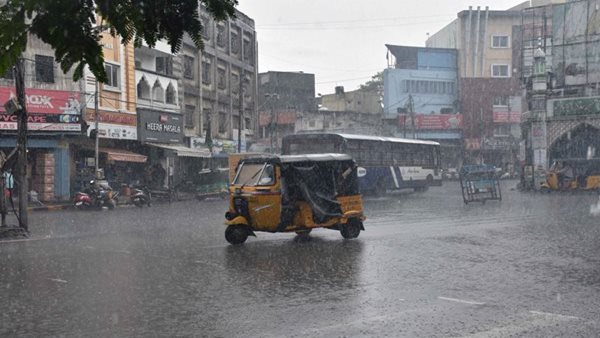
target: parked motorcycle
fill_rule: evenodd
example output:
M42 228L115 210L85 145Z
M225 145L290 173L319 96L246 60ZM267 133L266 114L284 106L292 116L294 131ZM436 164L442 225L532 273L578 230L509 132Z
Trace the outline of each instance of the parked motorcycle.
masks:
M73 203L74 206L79 209L88 208L94 208L101 209L106 206L107 208L113 210L116 206L116 201L112 189L106 184L97 184L93 179L87 188L82 192L77 192L74 198Z
M143 187L135 187L131 189L131 202L136 206L142 208L146 204L149 208L151 205L151 196L150 192L146 186L141 186Z

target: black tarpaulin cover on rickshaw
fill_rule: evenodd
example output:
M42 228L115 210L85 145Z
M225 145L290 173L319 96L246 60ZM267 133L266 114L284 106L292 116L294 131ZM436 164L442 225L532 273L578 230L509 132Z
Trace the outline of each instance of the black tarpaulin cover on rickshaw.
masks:
M301 155L281 156L273 160L280 162L282 173L282 204L293 205L292 201L302 200L306 201L312 209L315 222L324 222L330 218L342 215L342 210L340 204L336 199L337 196L352 195L359 194L355 163L350 156L341 154L315 154L310 155Z

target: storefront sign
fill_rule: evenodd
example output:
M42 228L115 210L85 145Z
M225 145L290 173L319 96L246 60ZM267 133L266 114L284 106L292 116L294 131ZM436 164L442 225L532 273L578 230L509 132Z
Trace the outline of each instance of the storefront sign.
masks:
M496 123L520 123L522 114L521 112L495 111L493 113L493 122Z
M504 138L492 137L490 138L484 138L483 145L481 146L485 149L492 150L508 150L515 149L517 148L517 144L515 140L510 138Z
M546 124L543 122L532 123L532 131L531 135L532 139L532 145L533 149L545 149L546 147Z
M463 115L459 114L414 115L413 117L407 114L401 114L399 117L399 127L404 128L412 128L424 130L438 130L461 129L463 128Z
M99 122L104 123L124 125L131 126L137 126L137 118L136 114L114 112L100 111L99 114ZM90 109L86 109L86 119L89 123L95 121L95 112Z
M212 139L212 154L227 153L236 153L238 148L238 142L233 140ZM190 138L190 148L197 149L207 149L209 148L205 141L205 137L199 137L195 138ZM246 143L243 139L242 144L242 152L246 152Z
M593 97L589 98L563 99L553 101L553 115L557 117L562 116L589 115L595 115L600 114L600 97Z
M99 138L106 139L134 140L138 139L137 127L133 126L129 126L114 124L102 123L98 123L98 134ZM95 128L95 124L92 122L88 130L88 135Z
M140 140L144 142L173 143L183 143L183 135L182 131L183 127L183 119L181 115L176 113L158 111L147 109L138 109L138 114L139 123L138 127Z
M28 130L32 131L49 132L81 132L81 106L79 101L80 97L79 92L48 90L26 88L26 105L28 116ZM17 119L15 115L9 115L4 113L3 103L16 96L14 88L10 87L0 87L0 120L0 130L17 130Z

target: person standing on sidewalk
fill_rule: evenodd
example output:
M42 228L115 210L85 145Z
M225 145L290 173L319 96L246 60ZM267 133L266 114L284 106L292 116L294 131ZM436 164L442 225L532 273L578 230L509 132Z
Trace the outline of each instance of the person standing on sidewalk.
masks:
M3 173L4 184L5 190L5 196L8 198L12 198L13 196L14 182L14 178L12 174L11 169L9 169Z

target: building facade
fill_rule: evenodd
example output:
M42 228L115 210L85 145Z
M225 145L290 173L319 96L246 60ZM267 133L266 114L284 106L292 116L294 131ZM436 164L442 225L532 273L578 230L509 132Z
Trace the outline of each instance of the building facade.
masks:
M596 1L581 0L526 9L522 11L523 19L521 61L522 78L527 100L527 110L522 123L524 137L522 143L522 149L525 165L540 169L546 169L553 161L563 159L600 159L600 111L600 62L597 58L599 51L597 42L600 35L600 21Z
M392 121L397 127L391 132L398 137L423 139L439 141L442 146L442 154L443 162L446 167L457 167L462 161L462 142L463 116L458 109L458 83L457 50L448 48L428 48L404 46L386 45L388 49L388 67L384 72L384 115L387 120Z
M522 112L522 93L513 58L514 30L521 25L521 10L496 11L478 7L476 9L470 8L457 14L458 18L441 30L427 39L426 46L433 48L452 48L458 50L458 107L463 116L465 157L468 162L483 162L503 167L517 162L518 142L520 135L519 125Z
M296 123L304 117L315 113L317 109L315 98L315 78L314 74L299 72L290 72L270 71L259 74L258 100L260 108L258 143L253 149L267 149L274 152L279 152L282 137L296 132Z
M68 200L74 187L75 155L77 147L72 144L82 132L82 115L86 97L82 93L82 82L72 81L72 72L64 73L55 61L53 49L34 36L29 36L26 50L23 54L23 62L25 74L25 89L28 117L28 162L27 173L29 189L37 193L40 200L45 201ZM16 133L17 129L16 116L5 114L3 104L15 94L14 73L10 70L0 78L0 150L7 154L11 152L16 145Z

